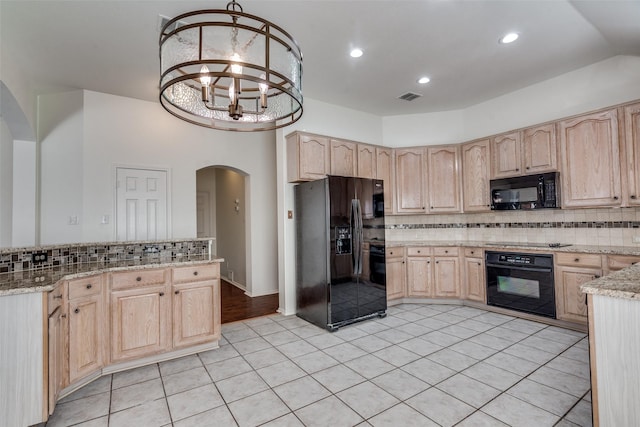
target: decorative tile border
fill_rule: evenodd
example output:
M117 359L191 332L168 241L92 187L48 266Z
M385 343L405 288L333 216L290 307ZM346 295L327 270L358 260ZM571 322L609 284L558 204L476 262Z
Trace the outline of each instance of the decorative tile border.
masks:
M154 259L161 259L173 258L177 256L185 256L202 255L208 253L208 239L142 242L93 243L69 245L49 246L38 248L25 248L12 252L5 252L0 254L0 273L10 273L19 271L43 269L63 265L70 265L95 262L113 262L127 260ZM47 252L47 262L36 264L32 264L32 256L33 252Z
M462 228L466 229L481 228L517 228L521 229L538 228L604 228L611 229L624 228L635 229L640 228L640 221L596 221L588 222L535 222L487 223L451 223L429 224L389 224L384 227L387 229L397 230L406 229L441 229Z

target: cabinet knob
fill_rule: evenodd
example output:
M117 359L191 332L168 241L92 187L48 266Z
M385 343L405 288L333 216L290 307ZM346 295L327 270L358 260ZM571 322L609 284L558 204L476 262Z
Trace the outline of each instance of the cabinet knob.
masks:
M601 277L598 275L594 275L594 279L595 277L596 279Z
M519 168L514 169L517 171L519 171Z
M448 250L445 250L445 253L448 253Z
M434 209L434 207L432 206L430 206L430 209Z
M63 314L59 317L64 318L68 317L67 316L66 314Z
M481 266L481 262L476 263L479 265L477 266Z
M530 168L531 167L527 166L526 169L529 170Z
M136 276L136 281L140 282L142 278L139 276L137 278Z
M86 287L86 289L91 289L92 288L92 284L87 284Z
M164 292L160 292L159 295L160 296L164 296Z
M637 196L635 195L631 195L630 198L635 200L636 198L637 200Z
M176 295L179 294L180 291L178 290L177 290L174 292Z
M574 261L574 262L578 262L581 260L579 258L575 258Z
M418 249L417 253L421 253L420 249L419 251Z
M439 261L436 261L436 264L439 264Z
M198 274L198 271L194 271L193 274L195 276L199 275Z
M473 255L475 252L474 251L470 251L471 254Z
M614 200L618 200L618 196L614 196L613 198Z
M393 251L390 251L390 255L393 255Z
M80 312L79 308L77 308L74 310L74 314L75 312L76 314Z

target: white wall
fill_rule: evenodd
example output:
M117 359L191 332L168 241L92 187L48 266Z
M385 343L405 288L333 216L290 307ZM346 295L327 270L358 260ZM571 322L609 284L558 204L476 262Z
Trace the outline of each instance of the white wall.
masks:
M12 243L12 201L13 197L12 193L13 183L13 137L7 125L0 115L0 247L10 247Z
M392 116L383 118L383 145L396 147L418 145L429 145L464 142L502 132L574 115L640 98L640 57L630 56L617 56L487 101L462 110L406 116Z
M37 196L36 192L37 162L37 143L33 141L20 141L16 140L13 144L14 165L13 166L13 182L12 207L13 211L12 220L12 247L28 247L36 245L36 200Z
M46 105L41 102L41 110L49 130L42 142L42 182L49 187L43 190L43 230L49 230L41 243L114 241L115 237L114 220L106 225L99 224L103 214L110 213L114 219L114 201L115 193L113 172L115 165L140 167L167 168L171 171L171 238L194 238L196 234L196 170L213 165L232 167L246 172L251 182L248 206L255 206L248 219L247 230L257 230L250 237L247 256L251 274L247 273L247 285L256 295L268 293L277 288L276 180L276 169L274 132L246 133L216 131L192 125L175 118L168 113L157 103L87 91L48 96ZM77 212L81 220L79 226L66 226L70 212ZM60 235L53 233L55 227L61 228ZM252 277L260 278L252 284Z
M61 94L41 95L39 99L38 139L40 143L41 166L40 185L41 190L40 209L40 244L46 244L83 242L82 225L85 219L82 212L83 175L84 170L83 157L83 91L74 91ZM78 216L79 225L69 225L69 216Z

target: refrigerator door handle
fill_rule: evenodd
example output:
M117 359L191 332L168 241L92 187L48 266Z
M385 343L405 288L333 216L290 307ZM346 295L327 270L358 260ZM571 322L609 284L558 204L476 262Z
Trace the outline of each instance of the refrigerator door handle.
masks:
M363 240L363 224L361 206L359 199L352 199L352 206L354 221L354 228L353 232L354 240L353 250L354 256L354 269L353 267L354 274L360 275L362 274Z

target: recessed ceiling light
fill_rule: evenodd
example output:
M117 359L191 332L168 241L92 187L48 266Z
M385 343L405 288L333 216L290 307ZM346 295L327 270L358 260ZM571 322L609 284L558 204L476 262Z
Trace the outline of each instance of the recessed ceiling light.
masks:
M426 76L422 76L424 77L419 78L417 82L420 84L425 84L429 82L430 82L430 78Z
M363 50L359 48L355 48L351 50L350 55L350 56L354 58L358 58L362 56L363 54Z
M512 33L508 33L501 38L500 37L499 43L504 44L508 44L513 42L519 38L519 34L514 32L510 32Z

